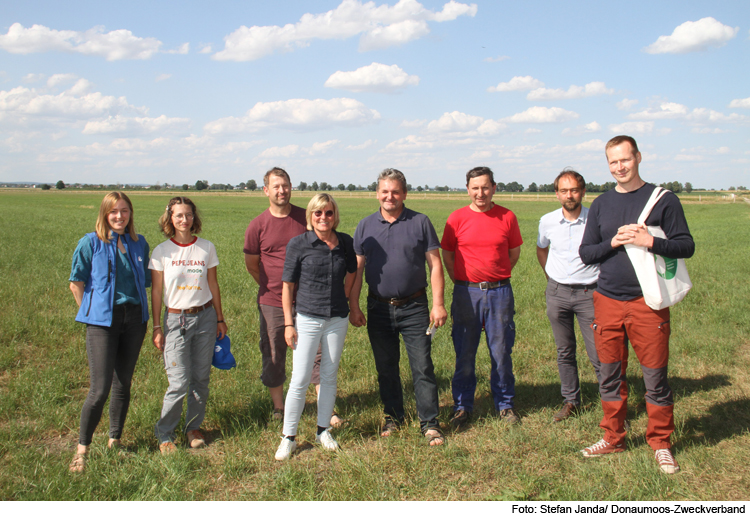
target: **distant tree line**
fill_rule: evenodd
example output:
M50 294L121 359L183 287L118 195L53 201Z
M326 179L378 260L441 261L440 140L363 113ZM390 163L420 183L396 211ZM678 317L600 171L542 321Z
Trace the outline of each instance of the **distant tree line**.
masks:
M54 187L59 190L71 187L82 189L148 189L152 190L169 189L181 189L186 192L192 188L198 191L207 190L245 190L254 191L259 189L259 185L254 178L236 185L215 183L211 184L206 180L197 180L193 186L186 184L174 186L167 183L145 186L127 184L123 185L119 184L102 185L92 184L66 184L61 180L57 181ZM378 182L373 182L365 187L361 185L339 183L336 187L326 182L313 181L310 185L302 180L297 186L298 190L325 191L376 191ZM520 183L514 181L509 183L497 182L496 192L554 193L554 184L537 184L533 182L526 188ZM428 192L432 191L439 192L464 191L464 188L452 188L448 186L438 186L420 185L413 188L411 184L407 184L407 191ZM660 186L675 193L691 193L694 189L690 182L682 183L675 181L661 183ZM602 184L586 183L586 192L600 193L608 191L617 186L615 181ZM747 186L729 186L727 191L747 191ZM47 190L52 189L52 184L40 184L40 189Z

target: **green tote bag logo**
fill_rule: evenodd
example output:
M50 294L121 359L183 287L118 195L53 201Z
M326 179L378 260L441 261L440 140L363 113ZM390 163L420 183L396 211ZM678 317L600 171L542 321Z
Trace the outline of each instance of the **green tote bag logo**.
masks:
M658 275L666 280L670 280L674 279L677 271L678 264L678 260L676 259L664 257L658 255L654 255L655 262L656 266L656 270Z

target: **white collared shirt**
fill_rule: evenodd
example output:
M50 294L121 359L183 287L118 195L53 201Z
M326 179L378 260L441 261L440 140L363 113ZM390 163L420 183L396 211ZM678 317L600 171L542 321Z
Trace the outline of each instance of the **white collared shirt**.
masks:
M596 282L599 274L599 265L583 265L579 255L579 248L584 232L589 210L588 208L582 207L579 217L574 221L569 221L564 217L562 207L545 215L540 219L537 246L541 248L550 248L545 269L546 274L555 281L562 284L575 284L588 285Z

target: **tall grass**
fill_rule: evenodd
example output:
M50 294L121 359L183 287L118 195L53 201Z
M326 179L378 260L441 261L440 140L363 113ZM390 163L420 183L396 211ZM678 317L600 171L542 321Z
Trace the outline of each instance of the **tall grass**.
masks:
M71 255L79 238L93 228L102 194L5 191L0 192L0 399L0 499L95 499L396 500L400 499L687 500L749 499L750 481L744 469L750 458L750 305L748 251L750 243L750 208L745 203L689 202L684 207L698 249L688 265L695 289L673 310L670 373L676 397L675 453L684 471L673 478L659 474L645 439L645 390L634 354L628 372L631 429L626 453L593 461L580 459L577 450L599 439L601 414L595 378L583 351L578 350L585 408L581 416L557 425L550 419L561 403L554 344L545 312L544 277L534 254L539 217L557 206L553 201L504 201L517 214L525 243L513 275L518 335L513 355L517 386L516 406L523 418L522 426L510 430L491 414L488 352L483 345L478 355L478 384L475 420L467 431L449 435L446 447L429 449L419 433L407 361L401 363L409 425L390 438L382 440L377 433L382 417L372 354L365 330L350 327L340 368L337 410L349 423L335 434L345 450L332 456L311 445L315 431L314 391L310 390L298 437L302 450L288 463L273 462L281 428L270 421L271 401L261 383L255 284L245 270L241 244L248 222L268 206L264 196L192 194L204 217L203 235L217 246L223 303L238 368L228 372L213 370L208 412L204 425L210 444L204 451L181 450L173 457L161 457L153 431L167 384L161 358L147 336L134 377L133 398L124 436L124 451L106 451L107 413L96 433L87 472L75 477L66 470L77 441L79 414L89 386L83 326L74 322L75 304L68 288ZM435 335L433 353L440 391L441 421L447 422L451 409L450 381L455 359L448 326ZM136 226L153 247L163 240L156 224L169 195L133 194ZM426 200L415 194L406 204L429 215L440 236L449 212L468 203L463 199ZM341 231L352 233L358 221L378 207L373 198L338 198L342 214ZM304 207L307 198L295 198L295 203Z

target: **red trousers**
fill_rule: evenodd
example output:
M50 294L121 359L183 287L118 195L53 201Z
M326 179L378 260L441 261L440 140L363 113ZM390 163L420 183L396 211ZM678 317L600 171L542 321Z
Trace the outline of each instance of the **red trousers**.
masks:
M601 379L600 390L604 415L600 425L605 431L604 439L611 444L620 444L625 438L624 422L626 417L628 391L626 377L628 357L628 340L632 345L642 369L646 388L646 408L648 416L646 439L652 449L671 448L670 437L674 429L672 392L667 380L667 368L669 356L670 316L668 308L656 311L647 306L642 297L626 301L618 301L594 292L595 319L592 325L597 352L601 363Z

